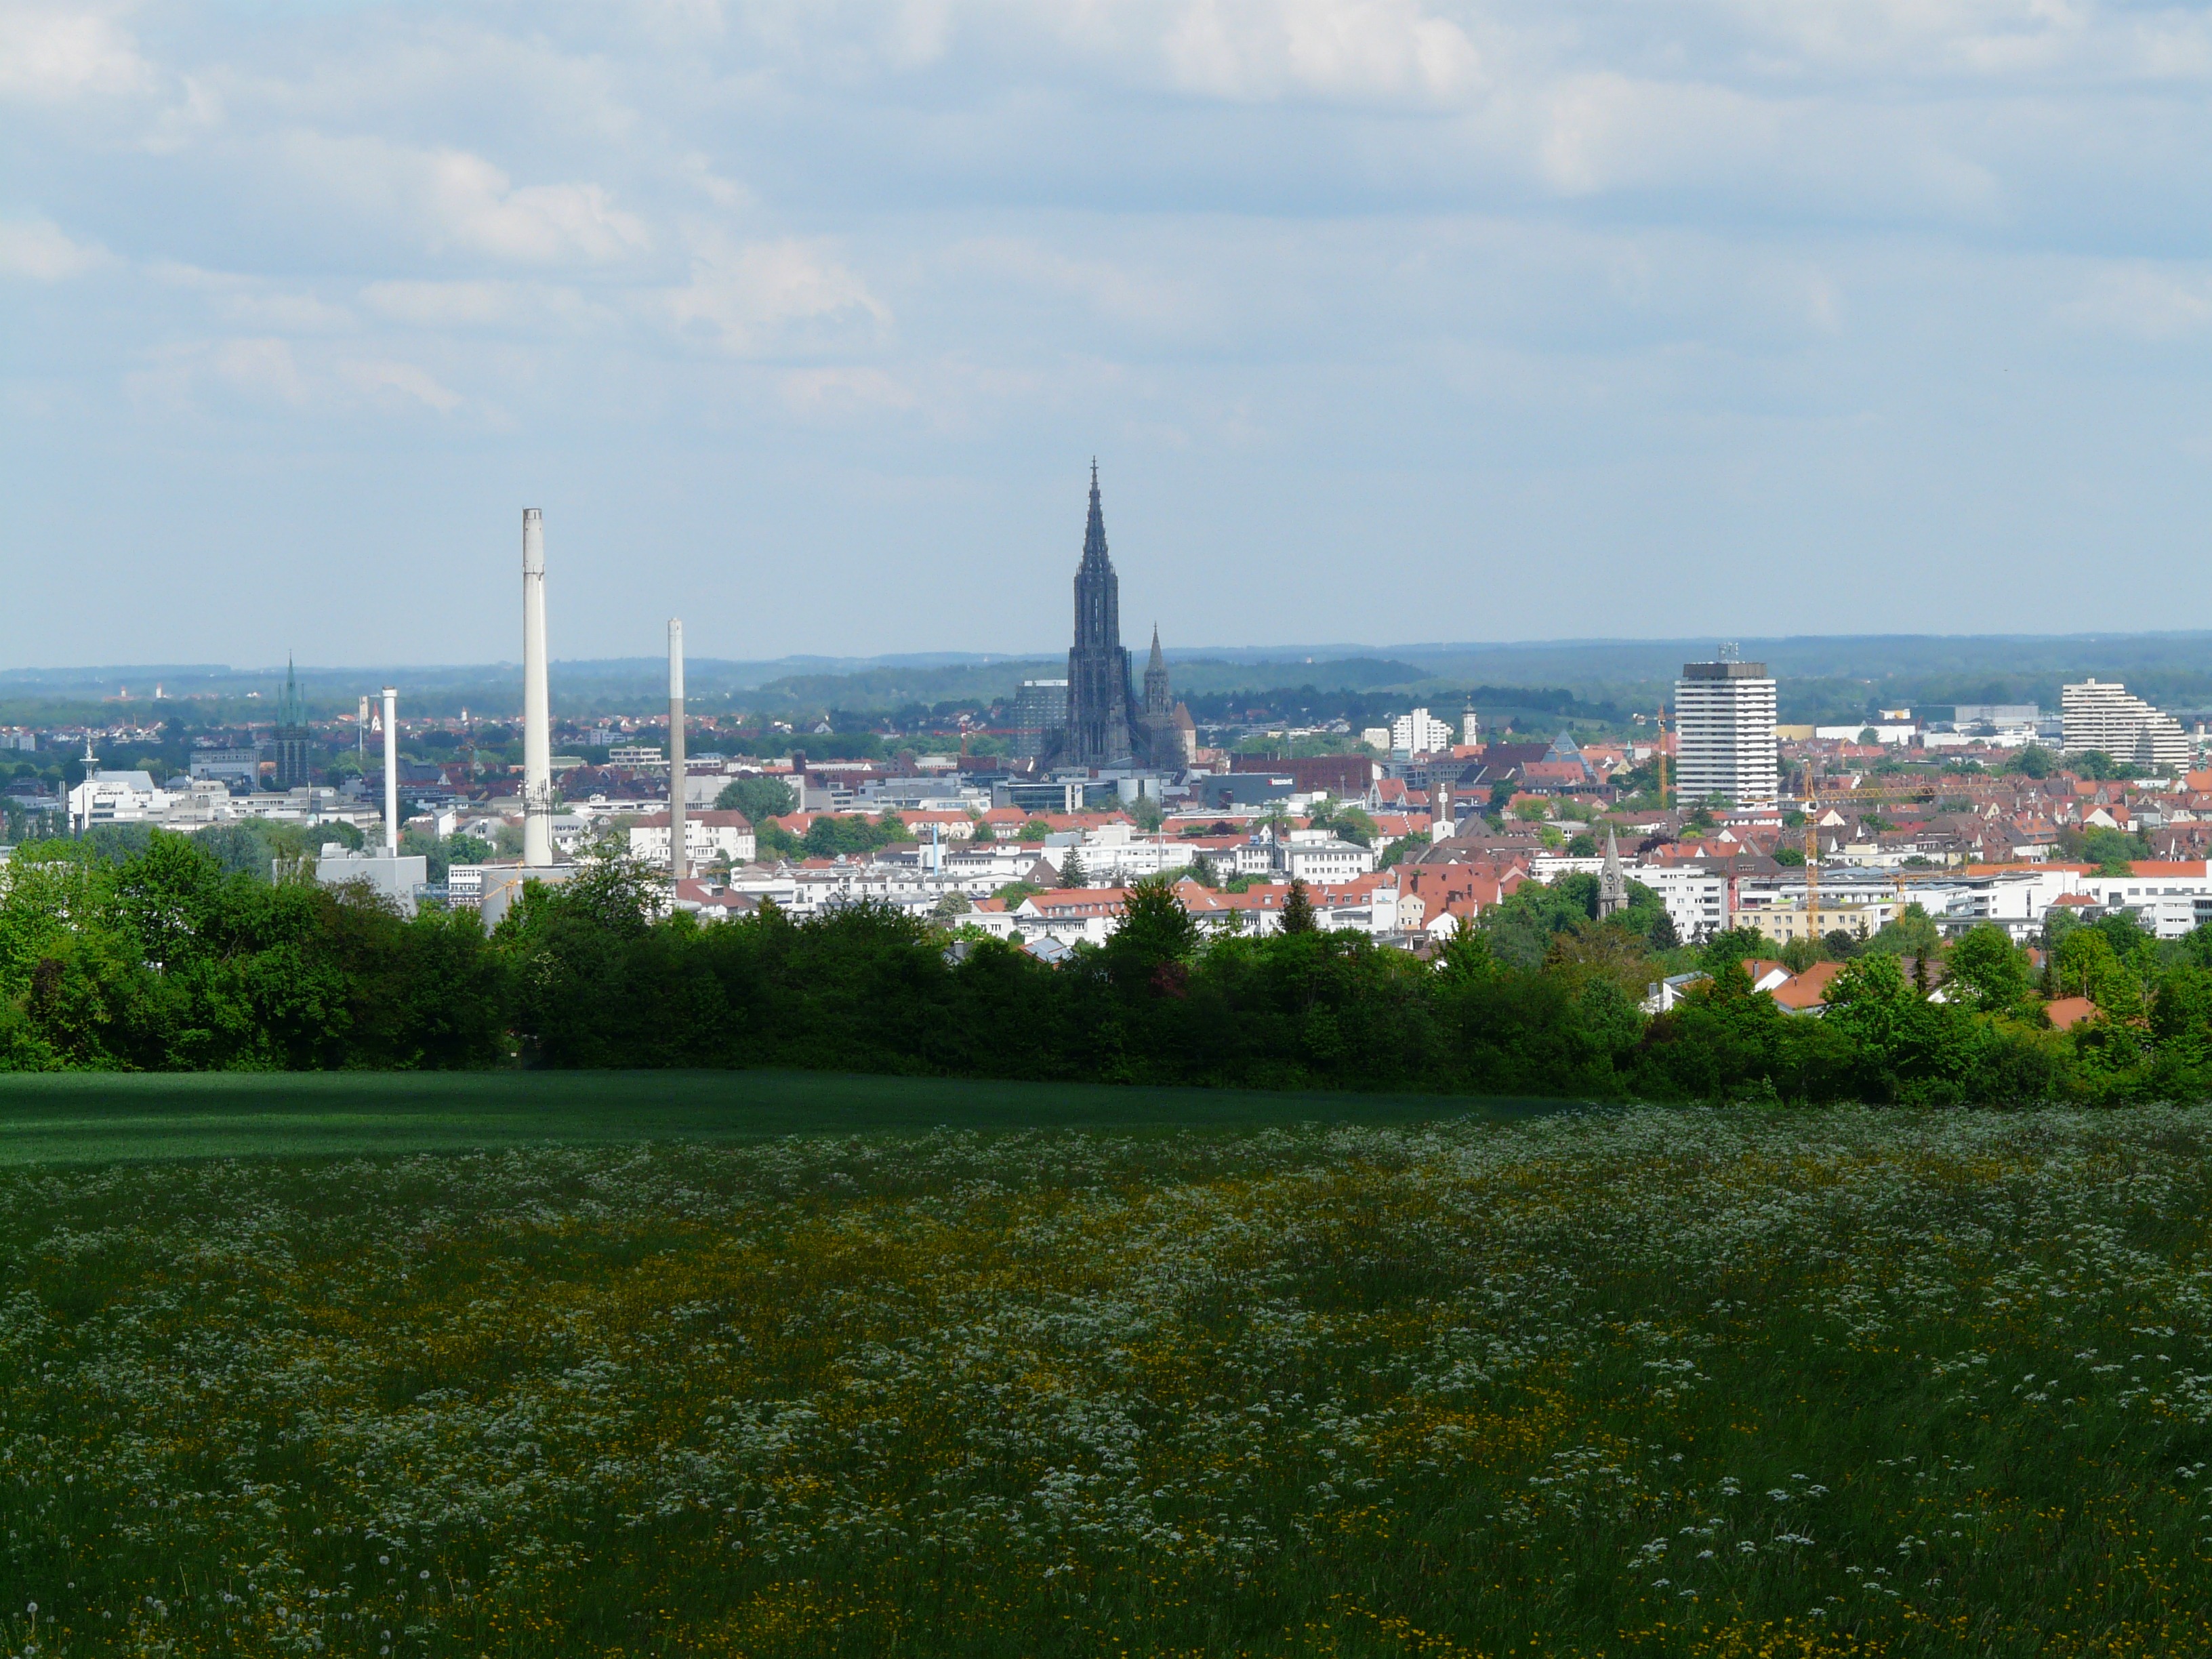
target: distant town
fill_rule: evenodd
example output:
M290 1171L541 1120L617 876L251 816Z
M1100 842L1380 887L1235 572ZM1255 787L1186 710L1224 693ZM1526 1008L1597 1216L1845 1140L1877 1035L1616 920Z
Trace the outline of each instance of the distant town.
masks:
M1667 702L1549 729L1526 711L1492 731L1476 706L1404 706L1370 723L1195 720L1176 688L1156 628L1141 670L1122 641L1118 590L1094 471L1066 675L1024 679L1012 695L915 710L860 730L826 714L810 726L746 710L694 714L682 699L681 647L672 649L672 709L580 720L558 717L556 687L546 693L541 783L532 783L529 724L458 714L409 718L398 687L338 714L313 713L292 677L261 717L210 727L165 714L160 690L125 707L155 717L0 729L11 842L144 824L204 838L231 863L334 882L366 881L410 913L423 903L476 909L495 926L526 883L626 856L664 874L666 907L714 922L775 905L800 918L865 899L1013 943L1050 961L1111 933L1131 883L1164 877L1201 929L1274 932L1298 885L1318 924L1417 951L1437 947L1525 884L1595 875L1612 896L1639 883L1664 907L1668 945L1750 928L1774 944L1865 941L1916 908L1945 936L1989 921L2029 945L2057 908L2083 921L2122 910L2162 939L2212 921L2212 739L2109 680L2064 684L2057 708L2021 702L1887 708L1863 722L1780 724L1777 678L1725 645L1682 666Z

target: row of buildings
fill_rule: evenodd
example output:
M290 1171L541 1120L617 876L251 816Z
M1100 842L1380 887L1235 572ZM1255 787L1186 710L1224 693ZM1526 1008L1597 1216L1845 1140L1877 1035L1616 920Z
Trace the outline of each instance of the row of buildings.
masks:
M1867 726L1789 727L1778 722L1778 684L1762 663L1741 661L1725 647L1716 660L1686 664L1674 688L1675 786L1681 799L1693 803L1717 798L1738 807L1771 805L1784 797L1783 745L1789 742L1853 741L1871 732L1875 742L1941 751L1970 747L2016 748L2052 738L2064 757L2103 756L2112 761L2169 776L2188 770L2201 752L2203 731L2192 737L2172 715L2129 693L2123 684L2091 679L2063 685L2060 717L2050 722L2037 705L1960 705L1948 721L1920 724L1907 709L1890 711Z

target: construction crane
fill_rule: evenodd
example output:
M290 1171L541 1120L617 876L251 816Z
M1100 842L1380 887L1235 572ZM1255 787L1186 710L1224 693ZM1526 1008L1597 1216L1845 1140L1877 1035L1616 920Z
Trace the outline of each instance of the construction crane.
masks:
M1939 793L1933 781L1887 787L1842 788L1821 793L1813 759L1808 754L1804 766L1805 865L1807 888L1806 917L1809 936L1818 937L1819 864L1818 815L1822 808L1842 804L1934 799ZM1895 882L1895 915L1901 918L1904 913L1905 884L1901 868Z

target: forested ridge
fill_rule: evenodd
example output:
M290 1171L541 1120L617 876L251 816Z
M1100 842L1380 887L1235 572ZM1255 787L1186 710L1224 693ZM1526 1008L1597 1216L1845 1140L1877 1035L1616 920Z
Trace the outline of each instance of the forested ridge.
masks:
M778 1066L977 1077L1572 1097L1985 1103L2200 1097L2212 1091L2212 932L2161 945L2118 916L2068 935L2041 984L2001 932L1977 928L1947 948L1941 998L1930 998L1927 966L1872 950L1840 967L1822 1017L1791 1016L1752 989L1741 958L1760 946L1753 935L1727 935L1704 951L1711 977L1657 1017L1638 1006L1656 963L1633 926L1596 921L1577 878L1517 894L1428 962L1357 935L1298 926L1278 936L1203 938L1164 884L1140 886L1117 933L1055 969L995 939L959 937L887 908L863 904L800 922L768 905L754 918L702 926L686 915L649 920L647 873L616 860L558 889L534 888L489 937L472 914L429 908L408 920L366 892L230 872L187 837L159 834L126 854L65 841L22 849L0 884L0 1069L229 1069ZM2101 1012L2069 1032L2049 1030L2039 992L2087 994Z

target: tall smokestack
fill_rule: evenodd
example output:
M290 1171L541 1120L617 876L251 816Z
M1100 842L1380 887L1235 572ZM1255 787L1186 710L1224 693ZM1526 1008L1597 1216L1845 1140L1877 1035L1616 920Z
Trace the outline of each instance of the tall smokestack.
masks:
M670 819L672 881L679 883L689 875L685 827L685 703L684 670L683 623L673 617L668 622L669 690L671 708L670 734Z
M551 818L554 805L550 767L550 702L546 650L544 599L544 561L541 509L527 507L523 514L524 653L524 866L545 868L553 863Z
M399 837L398 793L398 750L397 727L397 690L388 685L381 690L382 724L384 742L385 824L386 854L389 857L397 857Z

